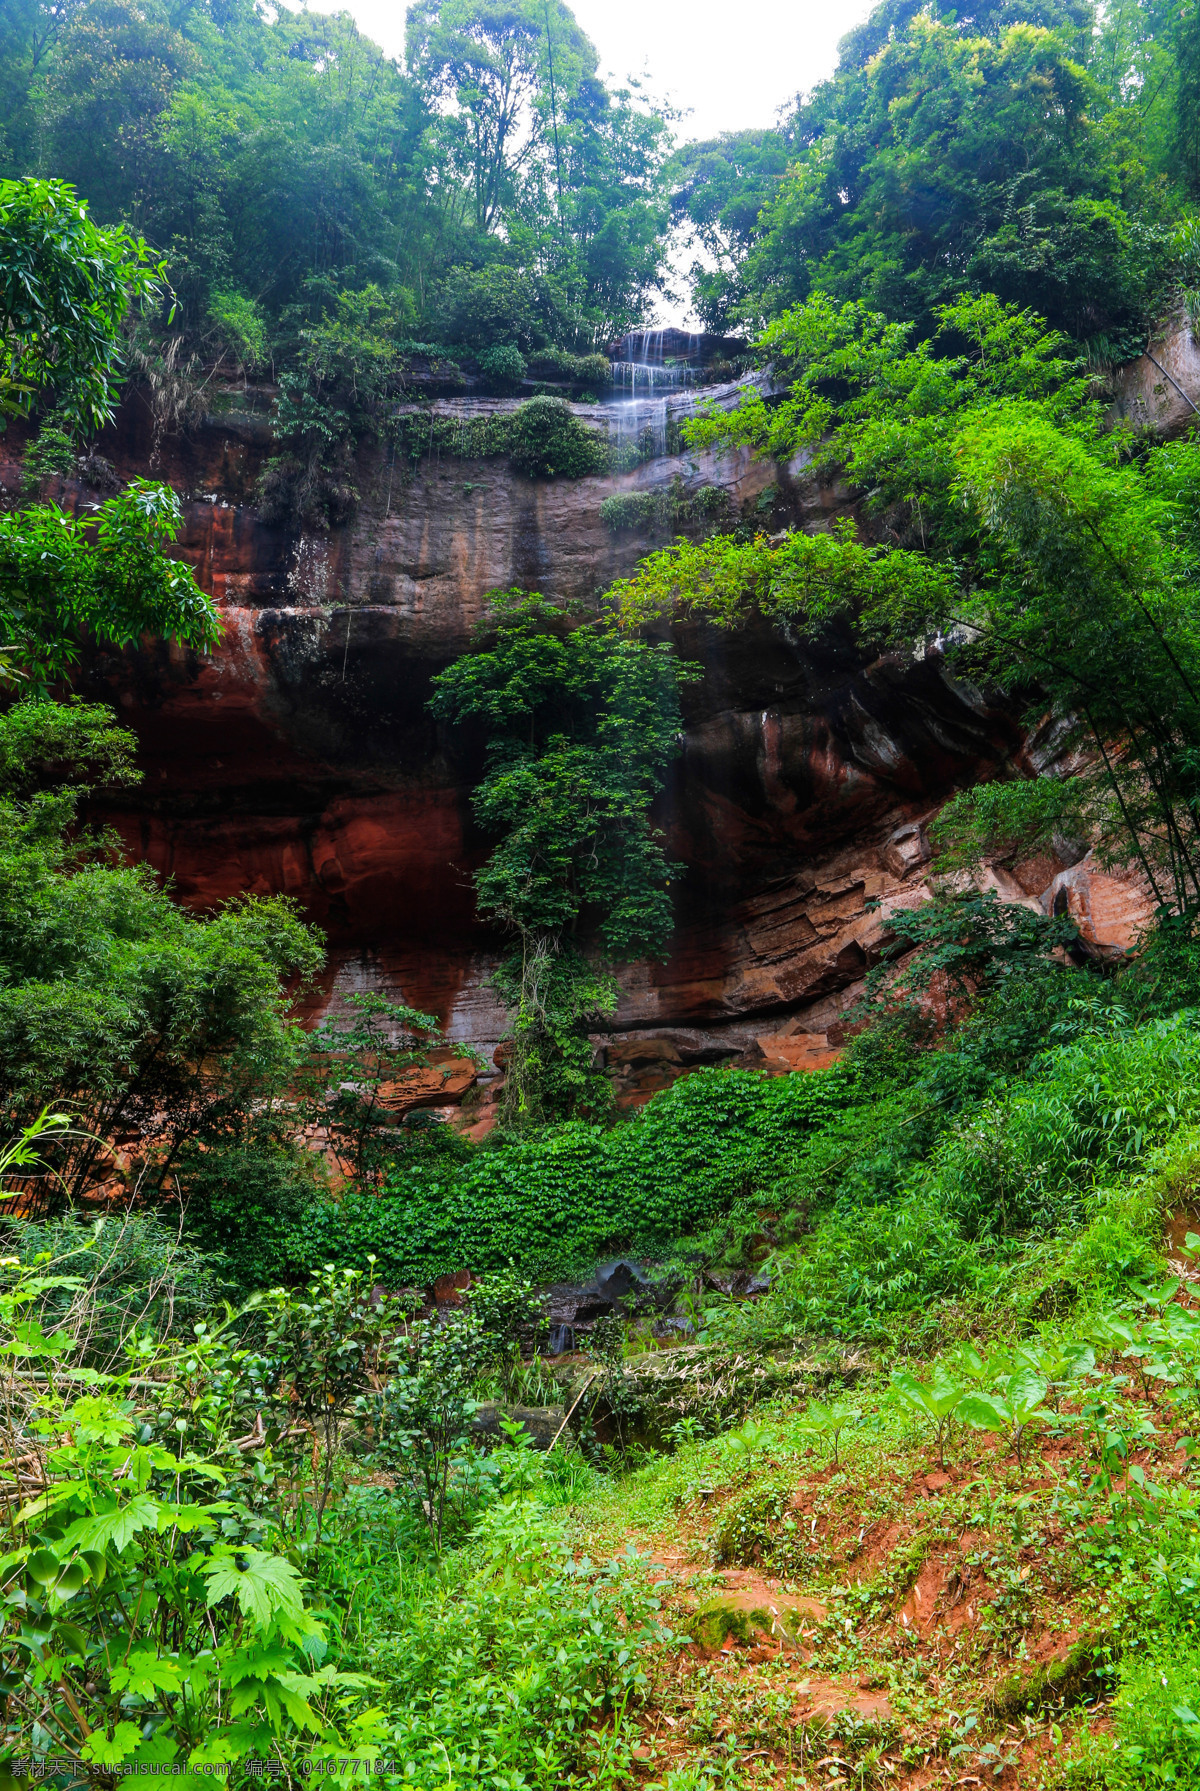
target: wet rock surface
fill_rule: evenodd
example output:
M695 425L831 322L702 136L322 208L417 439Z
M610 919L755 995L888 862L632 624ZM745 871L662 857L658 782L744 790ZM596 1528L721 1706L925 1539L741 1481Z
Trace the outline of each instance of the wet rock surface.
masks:
M843 489L738 452L723 457L662 454L629 472L571 481L530 481L501 461L424 460L410 473L366 452L356 473L363 500L350 523L326 533L270 527L254 509L255 480L273 446L263 402L235 394L190 434L156 441L146 408L134 397L100 445L119 478L154 473L180 490L186 519L180 551L219 602L227 634L211 658L160 645L90 660L82 683L88 696L110 700L137 735L144 782L94 812L166 877L182 900L202 910L245 891L288 893L328 934L331 951L312 1015L336 1014L353 994L371 990L432 1013L490 1058L505 1023L488 983L501 944L475 921L472 876L489 848L472 823L469 794L480 773L482 743L439 730L426 710L431 678L467 646L491 589L517 584L589 606L653 544L644 532L606 528L599 507L616 493L719 486L733 514L820 529L849 505ZM926 899L930 819L955 788L1033 762L1013 716L948 673L939 656L865 658L848 636L813 645L753 619L734 631L687 623L674 630L680 653L704 666L704 680L686 691L683 749L656 817L685 873L676 890L677 926L667 962L630 966L605 1050L623 1106L636 1105L698 1064L737 1060L784 1072L829 1062L843 1013L885 945L890 910ZM1126 948L1138 906L1091 863L1051 857L1009 880L1020 899L1065 901L1101 948ZM397 1118L414 1105L454 1108L476 1081L438 1070L427 1088L394 1091ZM11 495L20 489L20 430L0 439L0 478ZM103 494L58 480L49 494L71 507ZM598 428L621 407L576 407ZM497 409L505 400L437 400L436 405ZM737 399L733 385L715 389L720 403Z

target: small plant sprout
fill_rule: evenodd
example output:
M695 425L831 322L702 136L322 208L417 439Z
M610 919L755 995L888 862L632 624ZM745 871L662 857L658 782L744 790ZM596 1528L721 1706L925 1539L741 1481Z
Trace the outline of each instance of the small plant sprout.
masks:
M703 1423L695 1416L685 1416L680 1418L665 1433L676 1451L702 1440L706 1434Z
M951 1380L940 1363L935 1365L930 1381L924 1384L908 1371L893 1372L891 1383L894 1395L905 1407L928 1420L933 1427L940 1467L945 1468L945 1446L950 1436L955 1416L964 1397L964 1387Z
M739 1428L727 1434L724 1440L724 1446L728 1454L741 1468L744 1475L748 1475L755 1459L764 1447L768 1433L767 1426L749 1415Z
M845 1399L826 1403L810 1399L800 1423L801 1433L816 1439L827 1438L832 1447L832 1466L835 1471L840 1468L839 1449L842 1431L861 1422L861 1414L857 1406Z
M1029 1370L1001 1376L994 1391L972 1393L965 1396L958 1409L959 1421L976 1429L1009 1434L1022 1472L1025 1464L1024 1451L1027 1434L1031 1427L1045 1421L1044 1407L1049 1387L1045 1379Z

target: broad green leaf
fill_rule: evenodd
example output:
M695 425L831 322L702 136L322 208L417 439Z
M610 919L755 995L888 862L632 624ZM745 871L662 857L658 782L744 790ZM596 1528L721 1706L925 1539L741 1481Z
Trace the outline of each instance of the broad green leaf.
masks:
M969 1393L963 1399L956 1414L961 1422L973 1428L1002 1433L1008 1426L1009 1420L1002 1402L993 1395L982 1393Z
M209 1737L200 1745L192 1749L188 1756L188 1766L193 1767L234 1762L245 1757L246 1745L244 1737L239 1738L235 1731L225 1730L220 1733Z
M178 1693L183 1682L179 1666L172 1658L143 1649L132 1653L126 1663L115 1668L110 1675L110 1683L114 1691L127 1691L144 1698L152 1698L156 1692Z
M153 1736L142 1740L132 1757L137 1764L171 1764L179 1760L180 1744L173 1736L169 1734L166 1727L160 1727Z
M300 1619L303 1615L302 1580L293 1566L282 1557L256 1550L250 1550L245 1553L246 1568L239 1568L232 1551L223 1551L204 1566L202 1572L208 1583L208 1603L210 1608L230 1596L236 1597L241 1611L261 1629L267 1630L276 1619Z
M55 1622L53 1633L53 1643L55 1651L67 1657L82 1660L86 1659L88 1652L88 1638L83 1628L74 1622L59 1620Z
M222 1678L226 1684L235 1687L248 1680L263 1682L294 1667L294 1658L287 1648L276 1645L260 1645L237 1650L223 1665Z
M119 1555L137 1534L146 1529L157 1529L159 1503L151 1494L139 1493L125 1504L90 1517L79 1519L69 1527L63 1538L63 1545L81 1550L101 1550L112 1547Z
M73 1346L73 1340L67 1335L47 1336L38 1321L27 1321L12 1325L12 1338L0 1347L0 1355L22 1358L50 1358L66 1354Z
M1031 1371L1025 1371L1011 1376L1006 1391L1006 1397L1017 1422L1024 1423L1043 1403L1048 1392L1047 1381Z
M61 1563L58 1556L49 1548L41 1548L29 1557L27 1564L27 1571L36 1583L45 1585L51 1583L58 1575Z
M160 1534L174 1527L184 1534L189 1534L207 1525L214 1524L234 1508L227 1502L200 1504L173 1504L164 1502L159 1506L158 1527Z
M94 1730L84 1743L80 1751L82 1758L93 1764L103 1766L120 1764L130 1759L142 1739L139 1727L134 1722L124 1721L117 1724L111 1737L98 1730Z

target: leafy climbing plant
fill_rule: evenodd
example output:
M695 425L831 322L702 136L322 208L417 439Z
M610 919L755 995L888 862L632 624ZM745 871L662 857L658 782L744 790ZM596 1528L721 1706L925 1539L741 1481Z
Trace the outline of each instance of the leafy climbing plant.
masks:
M678 689L688 675L669 646L632 636L533 594L513 590L495 595L473 649L437 678L431 707L436 717L471 728L484 739L485 773L472 798L477 819L498 842L475 880L480 913L500 924L516 941L497 982L515 1015L507 1074L505 1113L510 1122L540 1121L604 1105L604 1092L591 1076L586 1032L615 1004L613 985L596 953L618 960L663 953L671 926L670 884L677 871L667 858L650 813L677 750L681 726Z

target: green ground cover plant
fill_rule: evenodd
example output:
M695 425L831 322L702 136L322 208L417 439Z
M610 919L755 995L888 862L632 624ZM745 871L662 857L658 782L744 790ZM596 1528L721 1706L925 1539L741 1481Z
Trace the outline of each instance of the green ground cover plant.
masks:
M423 1164L400 1157L381 1195L355 1195L308 1210L298 1242L312 1261L360 1262L370 1252L394 1286L422 1282L469 1259L480 1271L502 1268L511 1258L529 1270L584 1263L614 1248L665 1249L689 1229L713 1218L750 1185L768 1186L800 1148L807 1133L845 1100L837 1078L768 1080L747 1072L715 1070L689 1077L628 1122L612 1128L576 1121L472 1155L465 1163Z

